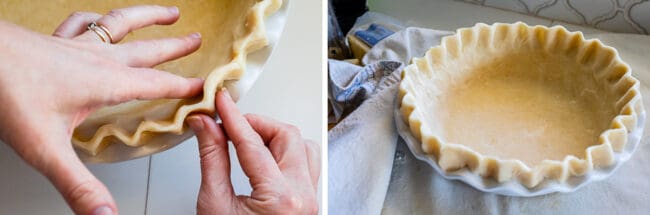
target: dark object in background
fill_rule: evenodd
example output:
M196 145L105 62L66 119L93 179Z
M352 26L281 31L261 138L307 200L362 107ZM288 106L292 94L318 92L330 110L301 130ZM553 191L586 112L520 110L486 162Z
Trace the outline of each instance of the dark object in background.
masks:
M331 4L328 8L328 58L341 60L349 58L351 56L351 52L348 46L347 47L345 36L339 27L338 22L334 13L331 1L327 3Z
M350 58L352 54L350 49L346 42L345 36L355 23L357 18L367 12L366 0L328 0L329 7L328 8L328 58L337 59L341 60Z
M340 28L344 35L352 28L355 23L357 18L362 15L368 11L367 4L367 0L329 0L331 8L333 8Z

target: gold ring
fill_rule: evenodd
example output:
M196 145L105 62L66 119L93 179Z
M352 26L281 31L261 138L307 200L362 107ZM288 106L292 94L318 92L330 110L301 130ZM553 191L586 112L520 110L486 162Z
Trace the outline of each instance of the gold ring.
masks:
M92 31L99 36L102 41L103 42L112 44L113 43L113 39L112 35L109 30L105 27L95 22L92 22L88 24L87 29Z

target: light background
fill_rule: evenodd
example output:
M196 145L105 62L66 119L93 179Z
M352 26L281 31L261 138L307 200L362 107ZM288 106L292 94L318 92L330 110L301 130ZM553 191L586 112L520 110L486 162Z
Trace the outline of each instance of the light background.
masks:
M575 24L583 25L614 32L646 34L650 34L650 1L646 0L541 0L460 0L470 3L503 9L534 16L542 17L555 20L559 20Z

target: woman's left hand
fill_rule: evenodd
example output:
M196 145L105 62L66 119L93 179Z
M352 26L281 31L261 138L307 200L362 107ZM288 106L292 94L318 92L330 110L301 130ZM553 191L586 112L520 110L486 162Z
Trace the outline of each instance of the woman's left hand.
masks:
M48 178L63 196L76 214L117 214L117 208L107 188L90 173L76 155L71 144L71 136L75 128L91 113L102 106L116 104L136 99L183 98L194 96L201 92L203 81L195 78L185 78L151 68L152 66L190 54L199 48L201 41L200 34L193 34L183 37L114 44L104 43L97 33L85 29L92 20L108 29L115 43L120 42L130 31L156 24L173 24L179 17L178 8L147 5L115 10L104 16L87 12L74 13L57 29L53 36L42 35L0 20L0 96L3 106L0 112L0 139L7 143L28 163Z

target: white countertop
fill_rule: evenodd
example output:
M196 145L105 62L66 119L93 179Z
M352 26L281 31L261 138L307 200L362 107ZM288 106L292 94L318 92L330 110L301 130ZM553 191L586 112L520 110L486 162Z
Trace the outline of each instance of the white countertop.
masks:
M286 26L278 45L271 56L255 85L237 104L243 112L261 114L296 125L301 129L304 137L320 142L322 134L321 53L321 1L291 1ZM192 138L172 149L152 156L130 161L113 164L88 165L91 170L111 191L122 214L194 214L200 179L200 171L196 138ZM53 186L42 176L28 166L5 144L0 144L0 189L0 214L73 214ZM251 190L245 177L235 158L231 158L233 162L232 174L235 191L239 194L248 194Z

